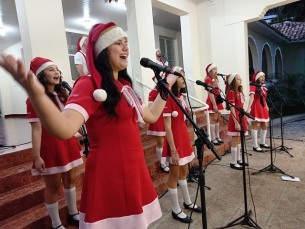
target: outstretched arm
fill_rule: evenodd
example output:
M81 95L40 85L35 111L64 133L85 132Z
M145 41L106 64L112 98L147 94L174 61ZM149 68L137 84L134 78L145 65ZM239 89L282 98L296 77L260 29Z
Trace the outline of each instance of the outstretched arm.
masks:
M16 60L13 56L9 55L5 55L1 53L0 56L0 66L1 66L12 75L12 76L26 91L29 96L32 105L35 111L38 116L41 123L48 132L57 138L64 140L72 137L78 130L84 122L84 119L82 115L76 111L72 110L65 110L62 114L55 105L49 98L45 93L45 89L36 78L32 71L26 71L24 66L21 60Z

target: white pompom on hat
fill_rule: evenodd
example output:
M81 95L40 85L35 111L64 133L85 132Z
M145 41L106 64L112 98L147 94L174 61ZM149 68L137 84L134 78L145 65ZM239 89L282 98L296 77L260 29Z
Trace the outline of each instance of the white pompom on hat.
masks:
M116 41L122 38L127 36L123 30L114 23L110 22L111 23L103 24L102 23L94 25L91 29L89 33L86 52L87 62L88 69L95 84L96 89L93 94L94 99L98 102L104 102L107 98L107 94L105 90L101 89L102 82L102 78L101 76L95 67L94 61L102 51L108 47Z

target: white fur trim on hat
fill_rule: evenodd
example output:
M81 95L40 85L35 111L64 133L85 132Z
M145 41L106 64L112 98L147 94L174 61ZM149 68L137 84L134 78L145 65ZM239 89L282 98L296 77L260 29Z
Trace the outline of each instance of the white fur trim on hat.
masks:
M179 72L184 69L182 69L182 68L178 66L174 66L172 70L175 72L176 70L176 72L179 71Z
M87 38L88 37L82 37L79 43L80 47L81 49L84 43Z
M208 73L209 72L214 68L218 66L214 64L211 64L208 69Z
M235 77L238 73L233 73L229 76L228 81L229 86L230 85Z
M127 36L123 30L119 27L114 27L108 31L100 36L96 42L95 45L94 50L94 54L95 60L101 52L106 48L112 44L116 41L124 37L128 37Z
M154 50L156 51L154 52L156 52L161 49L158 48Z
M255 81L257 81L257 79L263 75L266 75L262 72L261 72L257 74L255 78Z
M36 76L49 66L53 65L57 65L53 62L47 62L45 63L38 68L35 74Z
M107 94L105 90L101 89L97 89L93 92L93 96L95 100L95 101L100 102L102 102L106 100L107 98Z

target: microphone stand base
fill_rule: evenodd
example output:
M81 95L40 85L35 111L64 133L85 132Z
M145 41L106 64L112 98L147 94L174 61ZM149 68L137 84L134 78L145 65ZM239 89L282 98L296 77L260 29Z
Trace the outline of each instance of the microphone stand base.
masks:
M256 223L250 216L252 213L251 209L250 211L249 211L243 215L233 221L226 226L218 228L215 229L222 229L232 227L238 225L244 225L258 229L261 229L257 223L256 225Z

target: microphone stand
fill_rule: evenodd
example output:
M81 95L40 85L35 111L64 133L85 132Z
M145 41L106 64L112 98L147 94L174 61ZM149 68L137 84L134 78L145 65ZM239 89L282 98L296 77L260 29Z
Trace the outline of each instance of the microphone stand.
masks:
M252 210L248 211L247 199L247 195L246 178L245 166L242 166L243 176L243 182L244 202L244 214L223 227L218 228L218 229L222 229L232 227L238 225L246 225L257 229L261 229L259 225L250 217ZM235 109L239 111L239 121L241 129L240 132L241 143L242 155L242 161L244 164L245 160L245 150L244 145L245 147L244 140L244 133L245 133L243 125L243 119L244 115L254 120L254 117L253 117L241 108L237 107L231 103L227 100L223 98L219 95L215 93L212 89L208 89L208 87L205 87L206 90L211 93L215 95L220 97L223 101L227 102L230 106L234 107Z
M262 169L257 172L252 173L251 175L254 175L258 173L265 172L281 173L294 179L294 177L285 173L285 172L280 169L273 164L273 150L272 135L273 135L272 131L271 118L270 113L271 115L270 108L269 106L269 114L270 122L269 127L270 137L270 146L271 164L266 167ZM271 105L278 113L280 113L276 108L272 101L266 96L262 94L266 99L266 100L270 106Z
M281 133L281 146L276 147L275 150L284 151L292 157L294 156L290 154L288 150L292 150L292 148L286 147L284 144L284 139L283 134L284 136L283 126L284 128L283 120L283 116L282 109L283 103L284 101L287 105L287 103L284 97L275 86L272 81L271 84L274 87L278 94L281 100L280 105L280 117Z
M208 149L210 149L218 160L221 160L221 156L216 150L211 142L208 138L208 134L205 132L203 128L199 128L196 123L192 120L190 116L182 106L176 98L174 94L170 91L168 83L166 82L166 78L162 80L163 79L159 76L161 71L155 71L155 76L158 81L172 98L174 101L178 106L192 125L194 129L194 131L198 138L195 140L195 144L197 151L197 157L199 161L199 183L201 200L202 216L202 225L203 229L207 229L207 217L206 212L205 191L204 189L205 185L205 179L204 175L205 171L202 170L203 159L204 153L204 144L206 144Z

